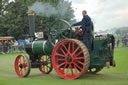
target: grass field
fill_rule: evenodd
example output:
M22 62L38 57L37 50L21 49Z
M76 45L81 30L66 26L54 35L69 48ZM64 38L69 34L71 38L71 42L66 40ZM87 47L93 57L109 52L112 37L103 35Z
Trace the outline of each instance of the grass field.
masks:
M91 74L86 75L82 75L79 79L71 80L65 80L61 78L56 74L54 70L48 75L41 74L39 70L37 69L32 69L30 75L26 78L21 78L17 77L17 76L14 70L14 62L17 55L21 54L22 53L8 54L0 55L0 85L128 85L128 47L124 48L120 47L115 49L115 58L117 66L118 67L113 68L111 67L110 69L104 68L102 71L95 75L89 75Z

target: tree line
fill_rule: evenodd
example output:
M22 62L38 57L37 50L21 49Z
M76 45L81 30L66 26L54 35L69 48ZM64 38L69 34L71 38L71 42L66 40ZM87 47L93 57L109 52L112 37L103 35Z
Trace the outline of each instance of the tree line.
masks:
M30 6L36 2L47 3L45 2L49 3L55 7L56 6L61 2L66 2L69 7L67 11L66 15L62 16L61 18L65 19L70 22L74 22L76 20L72 19L74 18L74 11L71 6L71 2L70 2L63 0L12 0L14 1L6 0L0 0L0 36L12 36L17 40L21 39L25 39L29 34L29 32L28 17L27 13L29 9ZM35 20L36 26L36 32L40 31L44 28L51 25L55 19L59 17L59 16L54 15L49 17L42 16L38 15L36 15L36 22Z

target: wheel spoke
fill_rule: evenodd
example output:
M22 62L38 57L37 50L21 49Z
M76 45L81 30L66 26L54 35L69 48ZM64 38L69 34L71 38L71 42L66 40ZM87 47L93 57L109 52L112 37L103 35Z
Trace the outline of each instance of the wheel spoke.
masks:
M76 76L78 74L77 71L77 69L75 65L74 65Z
M19 62L20 60L21 64L23 63L22 60L22 56L20 56Z
M57 56L65 57L65 56L59 53L56 53Z
M26 63L26 60L24 60L24 63Z
M17 68L19 72L21 68L18 66Z
M48 55L46 61L48 61L49 57Z
M19 62L21 64L22 64L21 59L20 57Z
M23 55L23 63L25 63L25 59Z
M80 55L80 54L84 52L82 51L80 51L76 56L76 57Z
M23 75L22 68L20 70L21 75Z
M59 61L65 61L65 59L56 59Z
M44 65L40 68L44 69Z
M43 56L42 62L44 62L44 58Z
M77 62L83 65L85 64L80 61L78 59Z
M48 73L48 67L46 65L47 71Z
M26 74L26 68L24 68L24 74Z
M67 62L64 62L59 65L58 64L58 68L65 64Z
M68 74L71 64L70 64L65 74L66 76Z
M45 65L43 69L44 69L45 72Z
M78 48L71 54L73 55L77 52L80 47L76 47Z
M68 53L68 50L65 46L63 42L62 46L65 48L65 49Z
M23 66L23 68L27 67L27 64L24 63Z
M74 51L74 42L72 42L72 54Z
M48 58L49 59L50 59L49 55Z
M69 41L68 49L68 53L70 53L70 43Z
M47 64L46 66L50 69L50 68Z
M52 62L50 61L46 62L49 64Z
M47 61L47 56L45 56L45 61Z
M63 73L67 65L66 63L63 69Z
M73 64L81 70L83 69L75 63Z
M74 75L72 66L70 66L72 74L72 77Z
M85 57L75 57L77 58L73 58L76 59L85 59Z
M64 55L66 55L66 54L62 48L59 49L63 52Z

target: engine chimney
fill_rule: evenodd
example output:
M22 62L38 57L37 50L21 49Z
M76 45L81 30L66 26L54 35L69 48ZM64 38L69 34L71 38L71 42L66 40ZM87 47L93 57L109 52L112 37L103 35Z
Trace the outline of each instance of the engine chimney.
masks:
M31 43L35 38L35 12L33 11L31 11L29 12L28 13L29 22L29 26L30 38Z

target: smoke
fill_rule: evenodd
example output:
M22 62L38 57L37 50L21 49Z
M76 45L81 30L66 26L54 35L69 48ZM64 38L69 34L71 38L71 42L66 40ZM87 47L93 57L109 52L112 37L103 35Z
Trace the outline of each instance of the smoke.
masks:
M29 7L29 11L33 11L38 15L42 16L49 17L53 15L61 16L65 16L65 15L67 12L70 6L69 2L65 1L66 2L60 2L56 7L50 4L51 3L46 3L36 2L31 6Z
M64 2L60 2L57 6L57 11L60 16L65 16L66 14L67 12L68 14L68 10L70 7L70 3L66 1Z
M56 15L57 13L57 12L56 8L51 5L48 3L35 2L32 6L29 7L29 11L31 11L31 10L35 12L36 12L37 15L45 16L50 17L52 15Z

